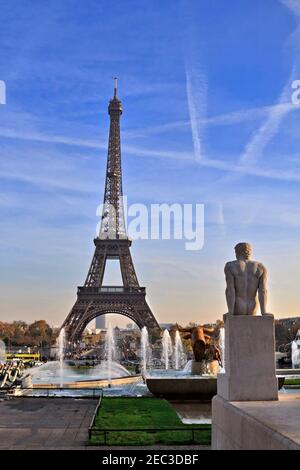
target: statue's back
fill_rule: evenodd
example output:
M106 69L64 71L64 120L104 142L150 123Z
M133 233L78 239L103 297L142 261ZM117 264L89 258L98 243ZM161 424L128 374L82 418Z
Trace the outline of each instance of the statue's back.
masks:
M235 250L237 259L229 262L225 264L226 290L226 297L229 313L237 315L255 315L258 307L258 300L260 305L262 315L266 314L267 292L266 284L267 282L267 271L263 264L257 261L251 260L252 247L249 243L243 242L235 245Z
M258 262L250 260L245 261L243 260L236 260L229 263L229 268L234 278L235 282L236 299L234 313L239 314L252 315L256 313L258 305L257 302L257 294L260 278L263 273L263 266Z

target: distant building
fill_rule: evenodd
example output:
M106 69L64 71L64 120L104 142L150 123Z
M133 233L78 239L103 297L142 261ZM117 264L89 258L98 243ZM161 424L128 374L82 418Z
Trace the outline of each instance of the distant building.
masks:
M165 329L170 330L173 326L174 328L174 323L161 323L159 324L160 328L164 330Z
M126 325L126 329L129 330L135 330L139 329L136 323L130 323Z
M105 315L101 315L101 316L96 317L96 330L105 329L106 327L106 319Z
M84 341L85 345L94 345L99 343L101 338L101 335L99 334L89 334L85 336L84 337Z
M93 333L93 329L88 327L86 327L83 333L83 336L90 335Z

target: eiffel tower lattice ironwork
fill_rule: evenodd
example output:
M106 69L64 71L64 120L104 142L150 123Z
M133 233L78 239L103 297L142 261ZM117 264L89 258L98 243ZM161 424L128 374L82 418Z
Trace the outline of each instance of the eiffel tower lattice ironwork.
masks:
M121 161L120 126L120 117L122 113L122 104L117 95L117 78L114 82L114 97L110 100L108 110L110 117L110 125L105 188L103 210L98 237L94 239L95 251L84 286L78 288L77 299L74 305L62 326L65 328L67 340L73 343L79 340L87 324L96 317L105 314L111 313L124 315L135 322L140 328L146 326L150 334L161 329L145 299L146 293L145 287L140 287L131 256L130 250L131 242L126 233L123 203ZM119 260L120 264L123 286L103 286L103 279L107 259L114 259Z

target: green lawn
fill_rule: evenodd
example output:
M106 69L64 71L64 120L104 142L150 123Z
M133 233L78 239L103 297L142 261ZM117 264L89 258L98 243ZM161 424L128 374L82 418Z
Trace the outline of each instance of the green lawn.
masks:
M300 387L300 379L291 379L285 378L284 385L299 385Z
M123 397L104 397L101 406L89 444L92 445L105 445L103 433L97 433L97 430L106 429L123 429L126 431L117 431L108 433L107 438L107 445L122 445L126 446L135 445L142 445L167 444L174 445L195 443L209 445L211 438L211 428L207 429L208 425L186 425L181 422L173 408L166 400L146 397L135 398ZM133 431L129 432L125 429L136 429L138 428L145 428L149 429L158 428L163 430L156 432ZM180 431L164 431L163 428L180 428ZM191 428L204 428L199 431L194 430L194 440L193 442Z

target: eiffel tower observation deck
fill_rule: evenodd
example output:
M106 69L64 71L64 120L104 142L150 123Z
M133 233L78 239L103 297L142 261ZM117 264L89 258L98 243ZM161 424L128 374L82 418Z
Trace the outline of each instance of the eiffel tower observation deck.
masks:
M130 252L131 242L127 235L124 214L122 180L120 126L120 118L122 114L122 104L117 95L117 79L114 78L114 97L109 101L108 111L110 118L109 140L108 147L106 175L102 217L98 236L94 239L95 251L84 285L78 288L76 301L62 326L65 328L67 340L73 345L79 340L87 324L96 317L110 313L123 315L135 322L140 328L147 327L150 335L161 330L146 300L146 289L139 284ZM103 283L106 261L111 259L119 260L120 264L123 286L105 286Z

